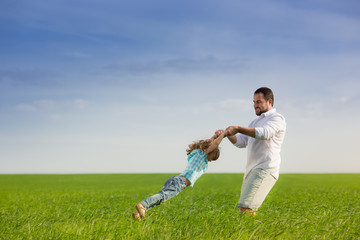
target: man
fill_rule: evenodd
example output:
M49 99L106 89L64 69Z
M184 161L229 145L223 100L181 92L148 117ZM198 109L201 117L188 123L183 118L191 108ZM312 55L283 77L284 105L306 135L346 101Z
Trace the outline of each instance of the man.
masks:
M255 112L258 117L250 123L249 127L235 126L230 126L225 130L225 134L231 143L240 148L248 147L247 162L241 192L240 199L238 205L240 212L249 215L256 215L256 212L274 185L278 178L281 159L280 156L281 146L284 139L286 128L285 118L281 114L277 113L275 108L273 108L274 102L274 96L272 90L263 86L255 91L253 100ZM219 134L223 130L219 130L215 133Z

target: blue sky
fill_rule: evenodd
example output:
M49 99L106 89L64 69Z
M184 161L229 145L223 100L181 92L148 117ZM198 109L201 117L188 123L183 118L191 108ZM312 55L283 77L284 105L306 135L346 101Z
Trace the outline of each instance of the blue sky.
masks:
M359 108L360 68L360 3L356 1L186 1L81 1L77 0L67 1L0 1L0 173L68 173L181 172L186 164L186 146L193 141L210 137L215 130L232 125L246 126L256 117L252 105L253 92L259 87L267 86L273 89L275 96L275 107L287 120L287 133L283 146L281 172L360 172L357 150L360 118ZM220 159L210 165L209 172L244 172L247 150L234 148L226 138L221 145L222 151Z

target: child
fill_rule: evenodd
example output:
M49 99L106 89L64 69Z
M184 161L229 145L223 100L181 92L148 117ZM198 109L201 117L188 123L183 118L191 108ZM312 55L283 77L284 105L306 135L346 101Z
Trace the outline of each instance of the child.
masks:
M221 132L217 132L211 139L201 140L193 143L189 145L189 149L187 149L188 161L187 165L183 172L180 175L169 178L165 183L162 189L159 193L152 196L136 204L136 211L132 213L133 218L141 219L145 218L145 211L157 205L160 205L161 203L174 197L191 184L192 188L194 184L200 176L206 172L208 168L208 162L214 161L218 159L220 155L220 152L218 146L221 142L224 137L224 131Z

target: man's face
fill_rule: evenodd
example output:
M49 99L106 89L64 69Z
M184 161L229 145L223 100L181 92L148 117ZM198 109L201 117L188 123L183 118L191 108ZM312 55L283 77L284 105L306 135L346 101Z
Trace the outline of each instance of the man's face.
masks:
M272 101L270 98L267 102L264 98L263 93L256 93L258 94L254 94L254 98L253 103L254 101L254 107L256 115L259 116L263 113L264 113L272 109L272 104L271 106Z

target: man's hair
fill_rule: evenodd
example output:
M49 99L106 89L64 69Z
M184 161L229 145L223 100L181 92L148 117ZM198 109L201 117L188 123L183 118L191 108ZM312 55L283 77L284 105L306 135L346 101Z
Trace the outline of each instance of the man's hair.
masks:
M258 89L253 93L256 94L263 93L264 98L267 102L270 99L272 99L272 107L274 104L274 95L271 89L266 87L262 87Z

